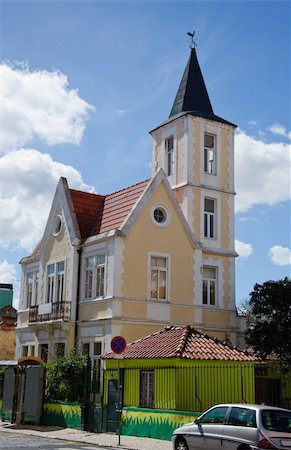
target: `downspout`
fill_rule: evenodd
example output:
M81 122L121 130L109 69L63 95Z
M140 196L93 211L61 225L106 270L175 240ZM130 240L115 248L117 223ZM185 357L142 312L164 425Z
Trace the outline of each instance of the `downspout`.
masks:
M78 328L79 308L80 290L81 282L80 277L81 279L81 260L82 248L79 247L77 250L78 256L78 264L77 283L76 302L76 309L75 324L74 343L75 347L77 344Z

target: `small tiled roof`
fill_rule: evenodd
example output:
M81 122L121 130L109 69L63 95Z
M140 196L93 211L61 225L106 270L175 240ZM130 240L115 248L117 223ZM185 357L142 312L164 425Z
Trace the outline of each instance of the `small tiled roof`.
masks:
M147 180L108 195L101 195L69 189L74 207L82 239L113 230L118 229L122 224L143 192L149 180Z
M192 360L209 360L232 361L257 361L257 357L245 351L240 350L226 342L208 336L188 325L181 327L171 325L156 333L152 334L128 344L122 355L125 359L153 359L176 358L180 358ZM110 359L114 358L114 353L110 352L103 355L103 359Z

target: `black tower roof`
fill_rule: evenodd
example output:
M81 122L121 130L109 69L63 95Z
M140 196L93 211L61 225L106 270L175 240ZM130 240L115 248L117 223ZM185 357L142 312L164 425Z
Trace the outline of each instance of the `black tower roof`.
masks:
M195 111L210 115L214 115L212 107L198 61L195 48L192 48L183 76L181 80L171 112L169 117L172 117L182 112Z
M200 67L195 48L191 48L191 52L183 75L169 116L169 119L154 129L156 129L162 126L176 118L183 115L188 114L227 124L236 127L234 124L222 118L215 115L211 104Z

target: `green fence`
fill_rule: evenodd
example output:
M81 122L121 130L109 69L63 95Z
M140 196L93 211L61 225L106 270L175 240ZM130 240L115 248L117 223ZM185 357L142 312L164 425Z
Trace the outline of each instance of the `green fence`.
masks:
M46 425L52 425L73 428L81 429L82 406L78 403L71 403L50 401L43 404L43 411L41 417L41 424Z
M170 440L173 431L180 426L193 421L202 413L198 412L189 412L179 411L133 408L123 408L122 415L122 435L131 435L141 437L147 437L165 440Z

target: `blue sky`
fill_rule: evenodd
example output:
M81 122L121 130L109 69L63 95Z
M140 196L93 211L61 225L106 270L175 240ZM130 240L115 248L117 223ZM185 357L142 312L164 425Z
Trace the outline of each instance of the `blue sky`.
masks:
M213 108L216 114L238 125L236 140L236 234L237 244L236 297L238 305L247 298L255 283L290 276L290 103L290 1L153 1L5 1L1 0L1 96L3 102L0 137L0 282L13 282L17 299L20 275L18 261L30 252L41 236L59 176L67 176L70 187L93 190L105 194L145 179L151 175L151 138L148 132L168 117L189 53L187 31L196 30L197 53Z

